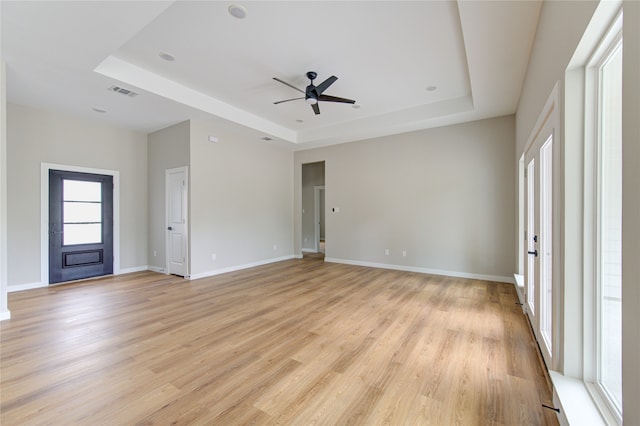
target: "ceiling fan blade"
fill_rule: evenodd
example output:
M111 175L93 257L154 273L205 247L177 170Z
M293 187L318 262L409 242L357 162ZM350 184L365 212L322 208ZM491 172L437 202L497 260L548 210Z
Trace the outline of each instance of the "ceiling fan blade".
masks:
M306 93L304 91L286 82L275 77L273 79L289 87L302 93Z
M316 87L318 94L321 94L338 79L336 76L332 76L328 78L323 82L317 86Z
M282 103L297 100L301 100L306 98L304 97L300 97L298 98L289 99L275 102L274 103L274 104L278 104Z
M311 106L315 114L318 115L320 114L320 110L318 104L316 103L317 104L312 104Z
M333 102L346 103L353 104L357 101L333 96L325 95L321 95L318 97L318 101Z

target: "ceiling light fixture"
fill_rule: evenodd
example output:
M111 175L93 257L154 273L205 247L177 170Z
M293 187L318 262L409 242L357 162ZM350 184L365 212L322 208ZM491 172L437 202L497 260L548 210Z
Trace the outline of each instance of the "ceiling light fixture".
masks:
M228 11L230 15L238 19L243 19L245 18L247 14L247 9L242 6L234 4L233 4L228 7Z
M318 103L318 101L317 99L312 97L309 97L305 99L308 104L313 105Z
M172 55L172 54L165 52L159 52L158 56L162 59L170 62L175 61L175 56Z
M273 140L273 139L267 136L263 137L262 136L261 140L268 141L266 142Z
M107 111L103 109L95 107L94 107L91 109L95 112L100 113L106 113Z
M362 107L359 105L352 105L352 108L356 109L360 109Z
M431 92L437 90L437 86L428 86L426 89L426 90Z

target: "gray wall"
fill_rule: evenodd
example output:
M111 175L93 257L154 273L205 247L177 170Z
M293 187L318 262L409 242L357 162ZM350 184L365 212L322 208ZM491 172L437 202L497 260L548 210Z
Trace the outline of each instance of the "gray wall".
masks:
M624 2L624 24L623 35L624 39L623 92L623 218L622 248L623 252L622 289L623 296L622 305L622 321L623 325L622 348L623 405L624 409L623 420L625 425L640 424L640 349L640 333L637 328L640 323L640 265L640 197L640 145L639 141L640 125L640 2L630 0Z
M514 116L491 119L299 152L295 153L296 214L296 252L300 251L302 239L301 208L301 164L325 160L327 257L332 259L420 268L448 272L509 278L513 273L514 257L515 195L515 172L511 162L514 156ZM333 213L331 208L340 208L339 212ZM404 249L408 253L405 258L401 254ZM391 254L384 255L387 247Z
M190 167L191 275L196 277L210 274L226 269L293 256L292 233L293 155L291 151L267 143L259 139L259 133L253 138L242 137L234 130L235 126L219 121L191 120L190 136ZM209 134L219 138L219 142L213 143L208 140Z
M189 165L190 125L189 120L155 132L148 135L148 145L147 152L148 160L149 202L149 214L148 223L149 243L148 252L149 266L155 270L163 270L166 266L165 261L166 239L165 198L165 170Z
M116 170L120 172L120 269L147 267L147 141L146 134L117 128L91 121L79 119L48 111L8 104L7 113L7 157L8 201L8 286L40 283L40 231L40 195L41 163L45 162L72 166Z
M315 209L315 186L325 186L325 164L321 162L302 164L302 250L315 251L315 225L314 221Z

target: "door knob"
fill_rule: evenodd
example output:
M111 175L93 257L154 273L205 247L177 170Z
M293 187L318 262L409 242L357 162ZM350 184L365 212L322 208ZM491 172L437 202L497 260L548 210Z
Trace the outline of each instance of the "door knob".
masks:
M536 257L538 256L538 254L537 249L533 251L528 251L528 254L533 255Z
M166 230L170 230L170 232L173 228L170 226L166 228L168 229Z

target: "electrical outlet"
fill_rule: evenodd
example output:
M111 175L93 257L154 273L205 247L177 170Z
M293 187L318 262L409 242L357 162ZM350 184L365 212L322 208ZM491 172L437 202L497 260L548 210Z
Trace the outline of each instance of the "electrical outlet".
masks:
M273 250L276 251L277 251L277 245L274 244L273 246Z
M402 251L402 256L405 257L407 256L407 251L405 250Z
M387 249L385 249L385 255L387 255L387 257L390 253L390 251L387 247Z
M211 256L211 260L214 261L217 259L217 255L214 253L212 253Z
M154 250L153 252L153 256L156 257L157 257L157 250Z

